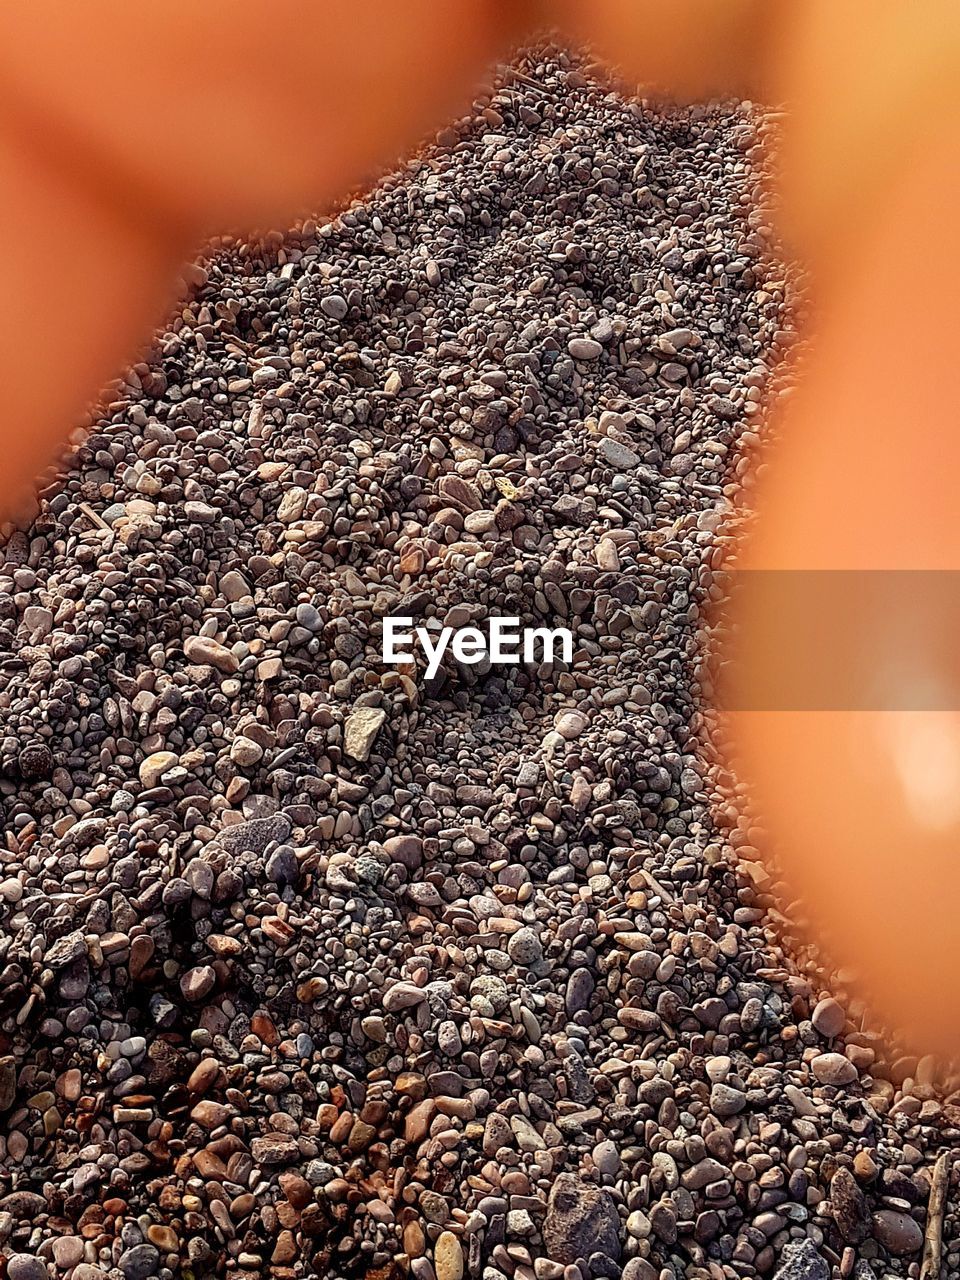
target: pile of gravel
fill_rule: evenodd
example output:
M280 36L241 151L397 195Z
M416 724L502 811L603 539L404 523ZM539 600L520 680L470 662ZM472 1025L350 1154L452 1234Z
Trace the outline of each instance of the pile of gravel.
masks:
M797 277L780 258L763 195L773 117L744 102L662 111L621 98L555 49L525 57L439 142L334 221L256 244L216 244L196 293L120 390L27 532L9 539L0 571L0 770L7 846L0 854L0 1242L9 1280L232 1276L559 1280L677 1277L915 1276L934 1152L960 1138L955 1107L937 1100L930 1062L877 1065L878 1041L783 954L784 921L737 783L717 765L697 699L703 620L774 374L792 340ZM445 665L435 680L381 662L382 618L398 614L454 626L500 614L576 632L573 662L515 668ZM954 1209L947 1212L947 1264L960 1266Z

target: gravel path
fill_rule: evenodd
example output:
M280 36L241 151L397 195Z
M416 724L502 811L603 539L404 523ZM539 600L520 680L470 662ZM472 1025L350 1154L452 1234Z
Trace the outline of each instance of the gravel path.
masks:
M880 1041L783 952L791 932L735 782L717 765L697 702L703 613L752 466L749 456L774 371L791 344L799 284L779 255L763 204L764 146L777 122L747 103L659 113L618 97L555 51L530 55L432 148L335 221L259 245L217 244L194 296L127 379L28 532L11 537L0 572L0 763L7 849L0 852L0 1247L9 1280L232 1276L557 1280L751 1277L916 1276L934 1156L960 1139L960 1111L933 1091L931 1062L880 1064ZM445 664L435 680L381 663L381 619L398 613L457 627L501 613L576 632L573 662L511 669ZM955 1208L947 1208L945 1264L958 1274Z

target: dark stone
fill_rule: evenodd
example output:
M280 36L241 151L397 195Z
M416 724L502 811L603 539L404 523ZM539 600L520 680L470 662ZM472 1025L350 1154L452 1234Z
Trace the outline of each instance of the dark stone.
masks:
M266 858L265 871L268 880L282 888L288 885L295 886L299 878L299 867L294 850L288 845L280 845Z
M15 1099L17 1076L15 1060L12 1056L4 1056L0 1061L0 1113L7 1111L11 1108Z
M270 843L275 842L281 843L289 837L291 829L291 822L285 814L279 813L267 817L255 819L225 828L218 834L216 843L226 852L231 855L243 853L262 854Z
M47 744L36 742L27 744L19 753L17 762L22 779L28 782L49 778L54 770L54 758Z
M144 1243L132 1247L120 1255L119 1266L126 1280L146 1280L150 1276L156 1274L160 1259L159 1250L151 1244Z
M830 1267L819 1253L811 1240L807 1239L802 1241L787 1243L780 1256L780 1265L774 1276L774 1280L830 1280Z
M830 1198L834 1219L840 1234L845 1243L856 1244L864 1240L869 1233L869 1214L866 1200L852 1173L845 1167L837 1170L830 1182Z
M620 1221L614 1202L608 1193L595 1185L582 1181L572 1174L560 1174L551 1189L543 1230L543 1239L547 1254L552 1260L568 1264L600 1252L613 1260L620 1258Z

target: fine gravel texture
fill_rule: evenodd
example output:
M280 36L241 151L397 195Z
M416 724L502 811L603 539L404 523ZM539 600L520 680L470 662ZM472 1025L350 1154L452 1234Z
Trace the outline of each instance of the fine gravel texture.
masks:
M28 530L8 539L0 572L0 770L7 847L0 851L0 1274L14 1280L229 1276L553 1280L917 1275L933 1159L960 1139L960 1110L934 1089L932 1062L890 1061L831 977L798 965L787 910L736 781L721 767L699 687L708 600L715 597L757 459L750 455L793 342L801 280L779 251L765 195L777 117L745 102L666 110L622 98L571 57L547 47L524 57L431 147L334 220L254 243L216 242L187 302L118 390ZM573 662L509 667L444 665L435 679L381 661L384 616L457 626L502 614L576 633ZM953 1203L945 1218L944 1265L955 1276L960 1257Z

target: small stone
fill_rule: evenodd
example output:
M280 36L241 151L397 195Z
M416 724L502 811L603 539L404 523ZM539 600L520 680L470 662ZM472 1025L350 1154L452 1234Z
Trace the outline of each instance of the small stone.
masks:
M242 574L233 570L228 572L220 579L219 590L230 603L235 603L250 596L251 592L250 585Z
M225 828L218 835L217 842L229 855L234 856L243 853L262 854L271 842L284 842L289 836L291 831L291 820L281 812L267 817L260 817Z
M833 1176L830 1183L829 1196L834 1218L842 1239L848 1244L859 1244L869 1233L869 1214L866 1199L849 1169L842 1167Z
M515 964L524 967L529 967L539 964L543 957L542 945L537 934L532 928L525 927L518 930L510 936L507 945L508 954Z
M609 1194L593 1184L586 1183L572 1174L563 1173L557 1176L551 1189L543 1229L544 1246L551 1260L563 1263L571 1263L599 1251L615 1261L620 1257L620 1222L616 1207Z
M54 767L54 759L51 750L45 743L35 742L28 744L21 749L17 758L17 764L22 778L27 782L31 782L50 777Z
M360 762L364 762L368 759L375 740L386 719L386 712L379 708L362 707L357 709L347 718L344 728L344 748L347 755Z
M563 739L572 740L580 736L589 724L587 718L582 712L570 710L559 713L555 719L555 729Z
M700 345L700 337L692 329L679 327L662 333L659 342L668 344L678 351L684 347L696 346Z
M832 1052L818 1055L812 1059L810 1066L817 1081L822 1084L838 1087L851 1083L857 1079L857 1072L855 1067L844 1055Z
M216 983L216 971L211 965L201 965L188 970L180 978L180 989L185 999L192 1003L198 1003L205 999L212 991Z
M299 866L296 855L293 849L285 845L279 845L268 857L265 864L265 873L268 880L282 888L289 885L296 885L299 878Z
M420 1221L414 1218L407 1222L403 1230L402 1239L404 1251L413 1259L418 1259L424 1255L426 1244L426 1237Z
M0 880L0 900L9 904L14 904L20 901L23 895L23 887L19 879L12 877Z
M84 1242L79 1236L62 1236L53 1240L52 1251L55 1264L61 1270L67 1270L75 1266L83 1260L84 1252Z
M423 1141L429 1133L431 1124L437 1110L437 1104L434 1098L427 1098L415 1104L406 1115L404 1123L404 1139L408 1144L416 1145Z
M482 501L476 489L459 475L454 474L445 476L440 480L438 488L443 498L454 506L465 512L474 512L480 510Z
M599 451L601 458L610 466L619 471L630 471L636 468L641 462L640 456L623 443L610 437L605 437L600 442Z
M830 1280L831 1272L830 1267L826 1261L819 1253L812 1240L805 1239L797 1242L791 1241L785 1245L779 1259L780 1264L774 1276L774 1280Z
M732 1059L727 1055L717 1055L706 1059L705 1064L706 1074L712 1083L723 1082L730 1073L732 1068Z
M442 1231L438 1237L434 1249L434 1268L436 1275L436 1280L462 1280L464 1269L464 1262L462 1248L456 1235L449 1231Z
M429 1222L441 1226L449 1220L449 1206L446 1199L439 1194L431 1191L425 1191L420 1194L419 1206L424 1218Z
M660 1272L651 1265L645 1258L635 1257L628 1261L622 1272L622 1280L659 1280Z
M619 1170L621 1161L620 1153L616 1143L609 1139L601 1142L593 1148L592 1155L594 1163L601 1174L612 1176Z
M829 998L823 998L814 1008L811 1018L814 1028L823 1036L827 1038L834 1038L842 1032L845 1022L845 1013L842 1006L835 999Z
M227 1104L216 1101L210 1098L203 1098L191 1109L190 1116L194 1122L209 1130L213 1130L229 1122L235 1113L235 1109Z
M854 1163L853 1167L855 1176L864 1182L868 1183L875 1180L879 1172L879 1166L869 1151L862 1149L854 1155Z
M386 1012L391 1013L420 1004L426 999L426 991L408 982L401 981L394 984L386 990L382 998L382 1006Z
M65 1101L74 1102L80 1098L82 1083L82 1075L79 1069L71 1068L61 1074L58 1078L56 1084L56 1091Z
M507 1214L506 1228L508 1235L513 1237L526 1238L536 1233L536 1227L528 1211L524 1209L511 1209Z
M300 519L303 513L309 495L302 486L292 486L283 494L277 509L277 519L285 524L289 524Z
M746 1105L746 1097L742 1090L733 1087L723 1082L717 1082L712 1086L710 1094L710 1108L713 1114L723 1119L729 1118L740 1113Z
M190 521L194 521L204 524L212 524L220 514L217 508L208 503L197 501L189 501L184 504L184 511L186 518ZM158 487L153 493L160 492Z
M87 944L85 936L81 930L73 930L56 940L47 950L44 955L44 963L52 969L62 969L87 955Z
M194 1069L187 1080L187 1087L192 1093L202 1094L211 1088L222 1072L219 1062L213 1056L201 1060Z
M197 897L205 901L211 898L215 882L215 876L212 865L204 859L198 857L190 860L183 872L183 879Z
M312 632L320 631L323 626L323 620L319 611L314 605L305 602L298 605L296 611L296 619L298 624L305 629Z
M905 1256L918 1252L923 1244L923 1233L918 1223L907 1213L889 1209L883 1209L873 1213L872 1220L874 1237L891 1253L897 1256Z
M128 1249L120 1255L118 1264L124 1276L124 1280L145 1280L149 1277L155 1275L159 1266L160 1258L159 1252L153 1244L141 1243Z
M313 1192L310 1182L299 1174L293 1171L287 1171L279 1175L279 1184L288 1201L297 1209L302 1210L313 1201Z
M398 862L410 871L415 871L423 864L423 841L420 837L413 835L400 835L388 838L383 845L384 851L391 861Z
M400 553L399 564L400 571L404 574L415 576L421 573L425 567L426 557L423 548L417 544L412 542L405 545Z
M344 319L348 311L348 305L345 299L339 294L329 294L320 299L320 307L324 314L329 317L336 320L340 320Z
M6 1271L7 1280L47 1280L50 1274L46 1265L43 1260L33 1255L22 1253L14 1253L7 1258Z
M210 666L224 674L231 675L239 669L239 659L231 650L211 637L201 636L190 636L184 643L184 653L189 662L199 665Z
M46 607L33 605L26 608L23 615L23 623L34 642L48 635L54 627L54 613Z
M567 984L565 1000L566 1009L569 1016L585 1010L589 1007L595 988L595 980L591 971L583 966L572 971Z
M155 943L149 935L139 935L132 940L129 963L130 977L137 982L145 973L155 953Z
M243 735L238 735L231 744L230 751L230 758L242 768L252 767L262 760L264 753L263 747L252 739Z
M705 1157L683 1173L681 1180L683 1187L692 1191L699 1191L712 1183L720 1181L728 1176L728 1170L716 1160L710 1157Z
M568 352L575 360L590 361L597 360L604 350L600 342L590 338L577 337L569 340L568 345Z
M16 1095L16 1087L17 1077L15 1059L11 1056L7 1055L0 1058L0 1113L8 1111L13 1105Z
M171 751L157 751L146 757L140 765L138 772L140 781L145 787L152 788L159 785L163 774L178 765L179 757Z
M254 1138L251 1143L251 1153L256 1163L270 1166L291 1163L299 1158L300 1153L299 1144L291 1135L277 1132Z

